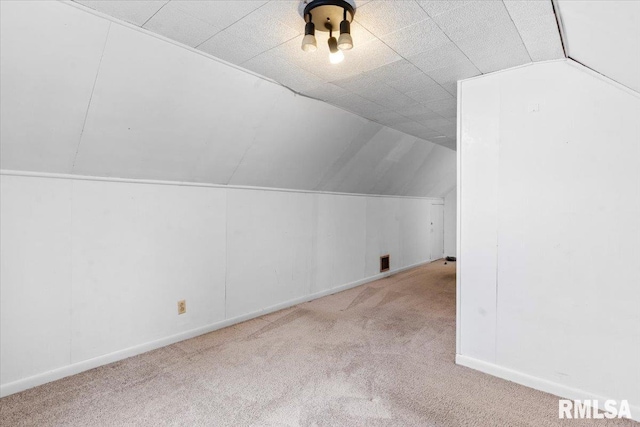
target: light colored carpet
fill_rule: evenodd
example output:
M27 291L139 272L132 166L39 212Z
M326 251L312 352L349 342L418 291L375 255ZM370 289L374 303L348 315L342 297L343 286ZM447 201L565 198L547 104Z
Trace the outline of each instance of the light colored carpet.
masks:
M455 264L439 261L428 265L199 337L32 389L0 400L0 425L5 426L37 425L44 426L143 425L228 426L464 426L633 425L629 420L558 420L558 398L454 364L455 346Z

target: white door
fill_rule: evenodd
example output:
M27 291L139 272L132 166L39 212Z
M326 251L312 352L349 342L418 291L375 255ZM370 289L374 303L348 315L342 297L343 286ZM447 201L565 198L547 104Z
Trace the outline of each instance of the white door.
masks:
M442 258L444 254L444 229L443 225L444 221L444 205L431 205L430 244L430 259L433 260Z

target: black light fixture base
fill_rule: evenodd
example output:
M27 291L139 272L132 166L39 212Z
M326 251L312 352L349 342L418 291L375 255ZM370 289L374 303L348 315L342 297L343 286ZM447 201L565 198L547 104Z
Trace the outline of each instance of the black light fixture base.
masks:
M337 31L345 17L348 22L352 22L355 14L354 2L343 0L311 0L304 7L303 15L306 21L314 22L316 30L327 32L329 31L328 26Z

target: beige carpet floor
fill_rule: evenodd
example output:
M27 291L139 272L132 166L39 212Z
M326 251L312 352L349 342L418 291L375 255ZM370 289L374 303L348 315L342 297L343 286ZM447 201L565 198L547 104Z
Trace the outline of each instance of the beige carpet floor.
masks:
M152 426L173 425L196 426L546 426L557 425L638 425L628 420L558 420L557 397L455 365L455 264L440 261L272 314L0 399L0 425L5 426L101 426L132 425Z

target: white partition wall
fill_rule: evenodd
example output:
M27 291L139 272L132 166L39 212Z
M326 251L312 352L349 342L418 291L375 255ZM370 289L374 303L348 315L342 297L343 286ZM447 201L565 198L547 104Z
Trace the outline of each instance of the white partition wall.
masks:
M457 187L460 194L459 243L459 327L457 363L471 367L568 398L629 400L634 418L640 418L640 233L640 96L567 60L523 67L462 82L459 157L461 179Z

